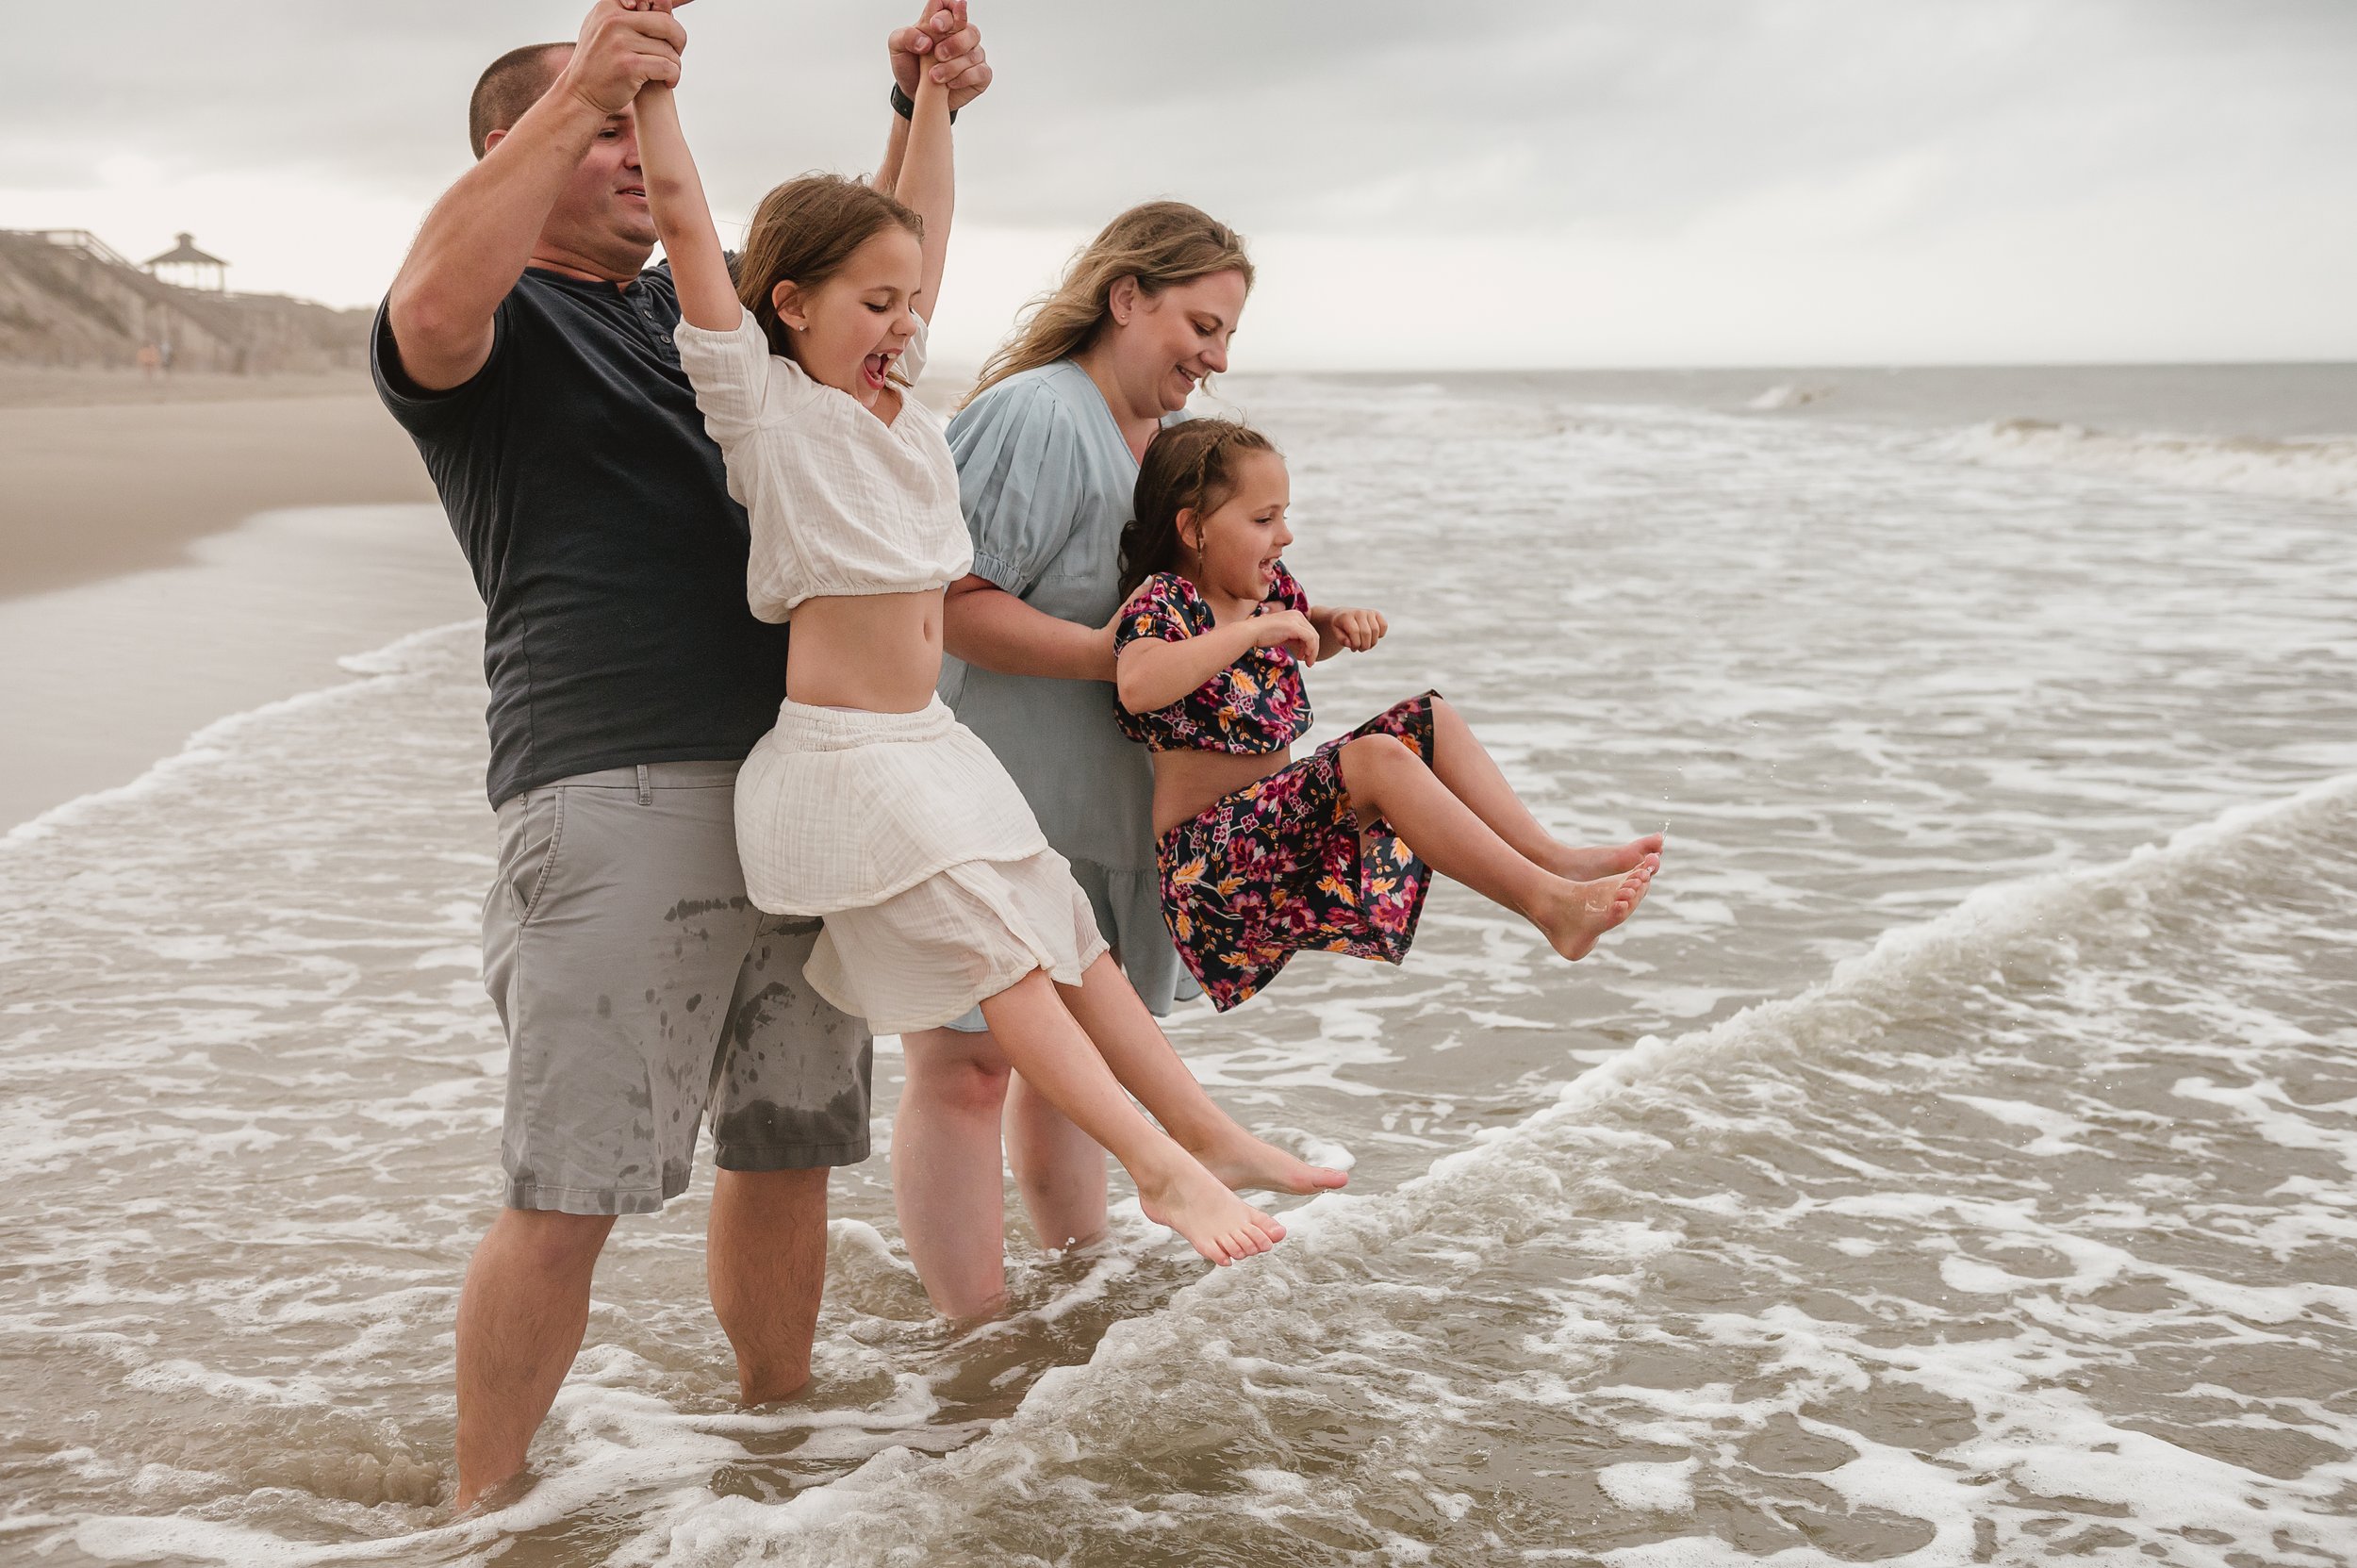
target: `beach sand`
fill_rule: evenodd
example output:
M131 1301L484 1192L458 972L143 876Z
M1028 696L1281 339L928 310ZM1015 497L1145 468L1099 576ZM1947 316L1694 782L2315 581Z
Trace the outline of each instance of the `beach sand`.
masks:
M18 765L0 777L0 831L88 791L125 784L214 719L345 678L336 659L420 627L479 617L480 605L417 454L359 375L142 378L120 373L0 367L0 464L10 478L0 505L0 661L11 673L0 691L0 728Z
M36 593L184 560L190 541L236 525L258 512L280 507L433 502L434 492L413 447L378 404L364 375L140 377L135 373L0 366L0 467L9 477L0 500L0 600Z

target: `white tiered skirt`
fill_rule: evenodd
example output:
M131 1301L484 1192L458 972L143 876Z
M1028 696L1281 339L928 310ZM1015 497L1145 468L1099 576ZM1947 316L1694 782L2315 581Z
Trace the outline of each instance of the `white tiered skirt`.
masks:
M875 1033L897 1033L944 1025L1037 969L1068 985L1109 948L1066 862L1048 846L1027 803L994 754L936 699L924 710L896 715L783 702L777 726L753 748L738 776L734 801L738 847L750 900L766 912L823 916L826 927L804 970L812 988L843 1012L865 1017Z

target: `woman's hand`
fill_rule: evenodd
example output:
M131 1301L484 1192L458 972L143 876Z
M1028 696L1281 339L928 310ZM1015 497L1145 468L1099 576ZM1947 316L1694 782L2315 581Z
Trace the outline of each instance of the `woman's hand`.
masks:
M1289 647L1303 662L1314 662L1317 657L1320 639L1319 633L1307 615L1300 611L1289 610L1258 612L1244 622L1252 638L1250 646L1265 648Z

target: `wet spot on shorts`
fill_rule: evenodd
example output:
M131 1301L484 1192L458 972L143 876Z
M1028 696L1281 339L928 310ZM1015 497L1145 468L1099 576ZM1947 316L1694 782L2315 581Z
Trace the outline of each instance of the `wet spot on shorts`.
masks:
M685 1003L685 1010L691 1014L697 1011L703 999L701 993L690 996Z
M596 1006L596 1015L602 1018L609 1018L612 1015L612 1000L610 996L601 995L598 999Z
M662 1177L662 1190L666 1197L674 1196L684 1191L689 1183L690 1172L689 1162L684 1158L664 1162Z
M744 896L715 900L683 900L663 916L667 922L675 922L717 912L740 912L749 907L749 901Z
M783 1105L765 1100L750 1102L715 1119L715 1143L735 1153L777 1153L855 1142L866 1132L867 1095L856 1084L838 1093L824 1107L813 1108Z

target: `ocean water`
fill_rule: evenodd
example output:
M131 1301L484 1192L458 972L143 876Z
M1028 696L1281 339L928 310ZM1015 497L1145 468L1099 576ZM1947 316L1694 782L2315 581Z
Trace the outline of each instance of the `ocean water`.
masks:
M1295 473L1295 567L1316 599L1385 609L1393 637L1317 671L1318 739L1427 685L1457 701L1544 818L1568 836L1672 835L1665 872L1636 921L1575 967L1461 888L1440 889L1404 969L1309 956L1246 1008L1174 1019L1179 1048L1248 1125L1353 1161L1351 1190L1289 1208L1293 1236L1270 1257L1213 1274L1126 1203L1107 1244L1063 1256L1015 1246L1011 1315L970 1330L934 1322L896 1243L883 1158L839 1176L816 1388L787 1407L744 1412L701 1292L701 1195L618 1230L599 1274L587 1345L536 1447L532 1490L499 1514L448 1520L450 1317L463 1261L489 1214L503 1050L476 978L475 916L490 869L475 628L451 624L347 660L347 682L215 724L132 785L48 812L0 844L0 1560L39 1563L959 1564L2115 1562L2242 1565L2357 1562L2357 530L2349 438L2313 414L2314 373L2219 375L2209 421L2196 373L2108 386L2099 420L2027 371L2009 412L1983 380L1885 400L1788 377L1689 388L1540 378L1422 383L1236 378L1222 394L1284 443ZM898 1061L878 1061L885 1124Z

